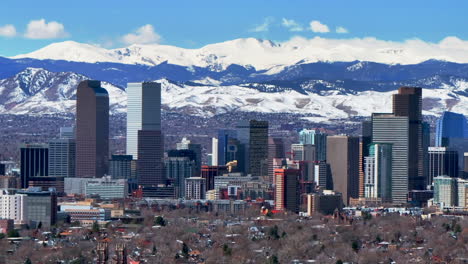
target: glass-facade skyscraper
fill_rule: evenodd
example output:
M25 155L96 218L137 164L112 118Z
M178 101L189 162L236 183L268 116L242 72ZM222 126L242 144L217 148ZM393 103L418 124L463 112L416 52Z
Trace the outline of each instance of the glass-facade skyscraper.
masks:
M128 83L127 88L128 103L127 106L127 138L126 151L127 155L132 155L134 159L138 159L138 130L146 130L157 131L161 130L161 84L153 82L145 82L143 83Z
M316 155L315 154L317 162L318 161L325 161L326 159L326 150L327 134L320 131L321 130L315 129L310 130L308 129L304 129L299 132L299 140L300 144L310 144L315 145Z
M449 143L449 138L468 138L468 128L467 121L464 115L456 113L445 111L437 121L436 126L435 146L440 147L447 147Z

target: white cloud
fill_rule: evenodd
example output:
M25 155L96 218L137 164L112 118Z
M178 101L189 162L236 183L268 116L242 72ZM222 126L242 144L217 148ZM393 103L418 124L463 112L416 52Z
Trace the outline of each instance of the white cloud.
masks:
M326 24L323 24L319 21L315 20L310 22L310 28L313 32L320 33L326 33L331 32Z
M345 34L349 32L347 29L341 26L337 26L339 27L336 27L336 33L343 34Z
M161 36L155 32L154 28L152 25L148 24L137 29L134 33L130 33L122 37L122 41L126 44L128 45L135 44L140 44L159 43L161 40Z
M6 24L8 25L0 26L0 36L7 37L12 37L16 36L16 28L12 25L10 24Z
M26 38L35 39L43 39L64 38L70 35L65 31L64 25L55 21L46 22L44 18L39 20L34 20L30 21L27 27L25 35Z
M292 19L288 19L284 18L282 20L282 26L283 26L289 29L289 31L295 31L293 32L303 31L303 27L298 23Z
M265 18L263 23L261 24L256 25L248 31L253 32L265 32L269 30L269 28L273 21L273 19L272 17L269 17Z

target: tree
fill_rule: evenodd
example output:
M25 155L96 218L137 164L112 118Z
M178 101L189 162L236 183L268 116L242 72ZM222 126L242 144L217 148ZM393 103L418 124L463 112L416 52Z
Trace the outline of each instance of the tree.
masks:
M353 241L351 247L352 245L352 249L356 252L360 251L359 250L359 245L358 241Z
M154 224L157 225L162 226L166 226L166 222L164 218L161 216L157 216L155 219Z
M9 231L7 235L11 238L12 237L20 237L20 235L18 231L19 230L13 229Z
M279 264L279 261L277 256L276 255L272 255L268 260L267 264L268 263L269 264Z
M100 232L100 228L98 222L96 221L94 222L93 223L92 228L92 232L94 233L98 233Z
M183 243L182 248L182 254L184 258L188 258L190 249L189 248L186 243Z
M223 254L227 256L231 256L232 252L232 249L230 248L229 247L227 244L224 244L223 247Z
M274 239L276 240L280 238L279 234L278 233L278 226L276 225L272 227L269 230L269 236Z
M32 264L32 261L28 258L27 257L24 263L25 264Z
M336 261L336 264L343 264L343 261L340 259Z
M43 224L42 223L41 221L40 221L37 227L37 229L41 229Z
M6 238L4 237L7 236L3 233L0 233L0 239Z

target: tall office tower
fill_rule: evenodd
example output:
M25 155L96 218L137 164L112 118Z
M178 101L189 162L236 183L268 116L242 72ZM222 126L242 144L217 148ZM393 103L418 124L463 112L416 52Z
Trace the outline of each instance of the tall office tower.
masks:
M205 187L206 182L204 178L200 177L191 177L185 179L185 198L188 199L194 199L198 200L205 199L206 189L206 185Z
M384 202L391 202L391 198L392 166L392 144L384 143L374 143L369 146L369 156L365 157L365 193L364 197L369 198L380 198Z
M220 165L225 165L232 160L228 158L228 149L230 139L235 139L237 136L237 132L234 130L222 129L218 131L218 161L219 166Z
M364 162L365 157L369 156L369 147L372 141L372 123L370 120L366 120L361 123L362 137L361 136L360 149L360 161L359 165L360 169L359 174L359 197L364 197L365 195L365 190L364 183L365 179Z
M203 165L202 168L202 172L201 177L206 180L205 181L206 190L210 190L214 189L214 180L216 176L221 176L228 173L228 169L227 166L209 166Z
M327 134L317 129L311 129L313 130L306 129L304 129L299 132L299 140L300 144L310 144L315 145L316 153L316 157L317 161L325 161L326 159L326 142Z
M201 163L202 157L201 144L196 144L191 142L191 141L184 137L181 142L176 144L177 151L178 150L190 150L194 152L195 154L194 176L199 177L201 174Z
M133 175L132 174L132 170L133 156L131 155L112 155L110 162L109 174L111 175L112 179L131 179Z
M282 138L277 138L269 137L268 140L268 181L273 184L274 171L273 160L276 159L284 159L285 157L285 152L283 140Z
M291 144L291 151L293 154L293 160L298 163L302 174L301 181L313 181L314 177L313 172L314 174L314 167L316 159L316 150L314 145L308 144Z
M275 169L274 173L275 181L275 209L283 211L285 210L290 211L297 213L299 212L299 183L300 171L293 169Z
M409 185L408 181L409 177L409 124L408 117L404 116L396 116L392 114L384 114L374 113L372 116L373 129L372 127L372 136L373 142L380 143L387 143L392 144L392 203L399 204L407 203L407 197L409 189Z
M127 102L127 126L126 151L127 155L132 155L134 159L138 159L138 130L146 130L157 131L161 130L161 84L154 82L144 82L142 83L128 83L127 88L127 94L128 98Z
M138 185L141 185L145 187L155 186L163 184L166 184L166 179L163 168L164 164L163 157L164 159L164 140L162 132L159 130L138 130L138 156L137 165Z
M330 167L325 161L319 161L314 167L314 181L317 187L318 186L320 189L325 190L329 190L333 189L331 176Z
M76 144L74 139L70 138L61 138L59 139L54 139L49 142L49 176L56 177L75 177L75 173L76 169L75 167L76 163Z
M175 189L176 193L176 197L180 198L184 197L185 193L185 179L188 178L193 177L193 167L195 166L194 161L192 161L187 157L169 157L165 162L166 175L168 179L174 182Z
M340 192L343 196L343 204L348 205L350 198L359 198L359 138L350 136L327 136L327 162L330 166L333 183L333 190Z
M393 94L393 114L398 117L408 117L409 125L409 133L408 156L409 160L408 165L408 184L409 190L424 190L426 186L425 182L426 180L423 175L424 169L424 164L423 157L424 159L422 125L422 89L418 87L400 87L398 90L398 94Z
M101 85L100 81L94 81L89 80L80 82L77 89L76 118L76 177L82 178L89 177L102 177L108 172L109 150L109 100L108 93Z
M247 170L245 173L249 173L253 176L265 176L267 175L262 175L265 171L267 174L268 161L267 163L268 155L268 121L263 121L251 120L249 121L243 121L238 124L237 129L237 133L238 139L240 143L245 145L244 159Z
M21 168L20 172L21 180L21 188L26 188L30 185L28 183L30 178L40 176L49 176L49 146L46 144L23 144L20 149L21 153Z
M61 127L60 130L60 138L65 139L75 139L75 128L73 127Z
M464 115L456 113L446 111L442 113L441 117L437 120L436 125L435 146L440 147L447 147L448 145L447 141L451 138L468 138L468 129L467 120Z
M423 137L422 141L423 145L423 175L425 179L426 189L428 185L432 184L428 180L429 178L429 160L428 149L431 144L431 139L430 124L427 122L423 122L422 125L422 133Z
M468 208L468 180L466 179L457 178L457 196L458 194L457 204L459 207Z
M429 161L429 172L428 185L432 184L434 178L440 176L458 177L458 153L445 147L428 147Z
M457 178L455 178L444 176L438 176L433 179L434 183L434 204L442 204L447 207L456 206L458 198L457 193L458 188L457 187Z
M211 165L213 166L217 166L218 164L218 139L216 138L212 138L212 150L211 157L212 155Z

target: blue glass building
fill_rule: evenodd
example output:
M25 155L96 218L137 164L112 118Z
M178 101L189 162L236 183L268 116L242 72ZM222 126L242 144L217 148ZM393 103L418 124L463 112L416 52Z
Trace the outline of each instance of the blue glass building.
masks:
M440 147L447 147L449 144L449 138L468 138L468 128L467 121L464 115L451 112L445 111L437 121L436 126L435 146Z

